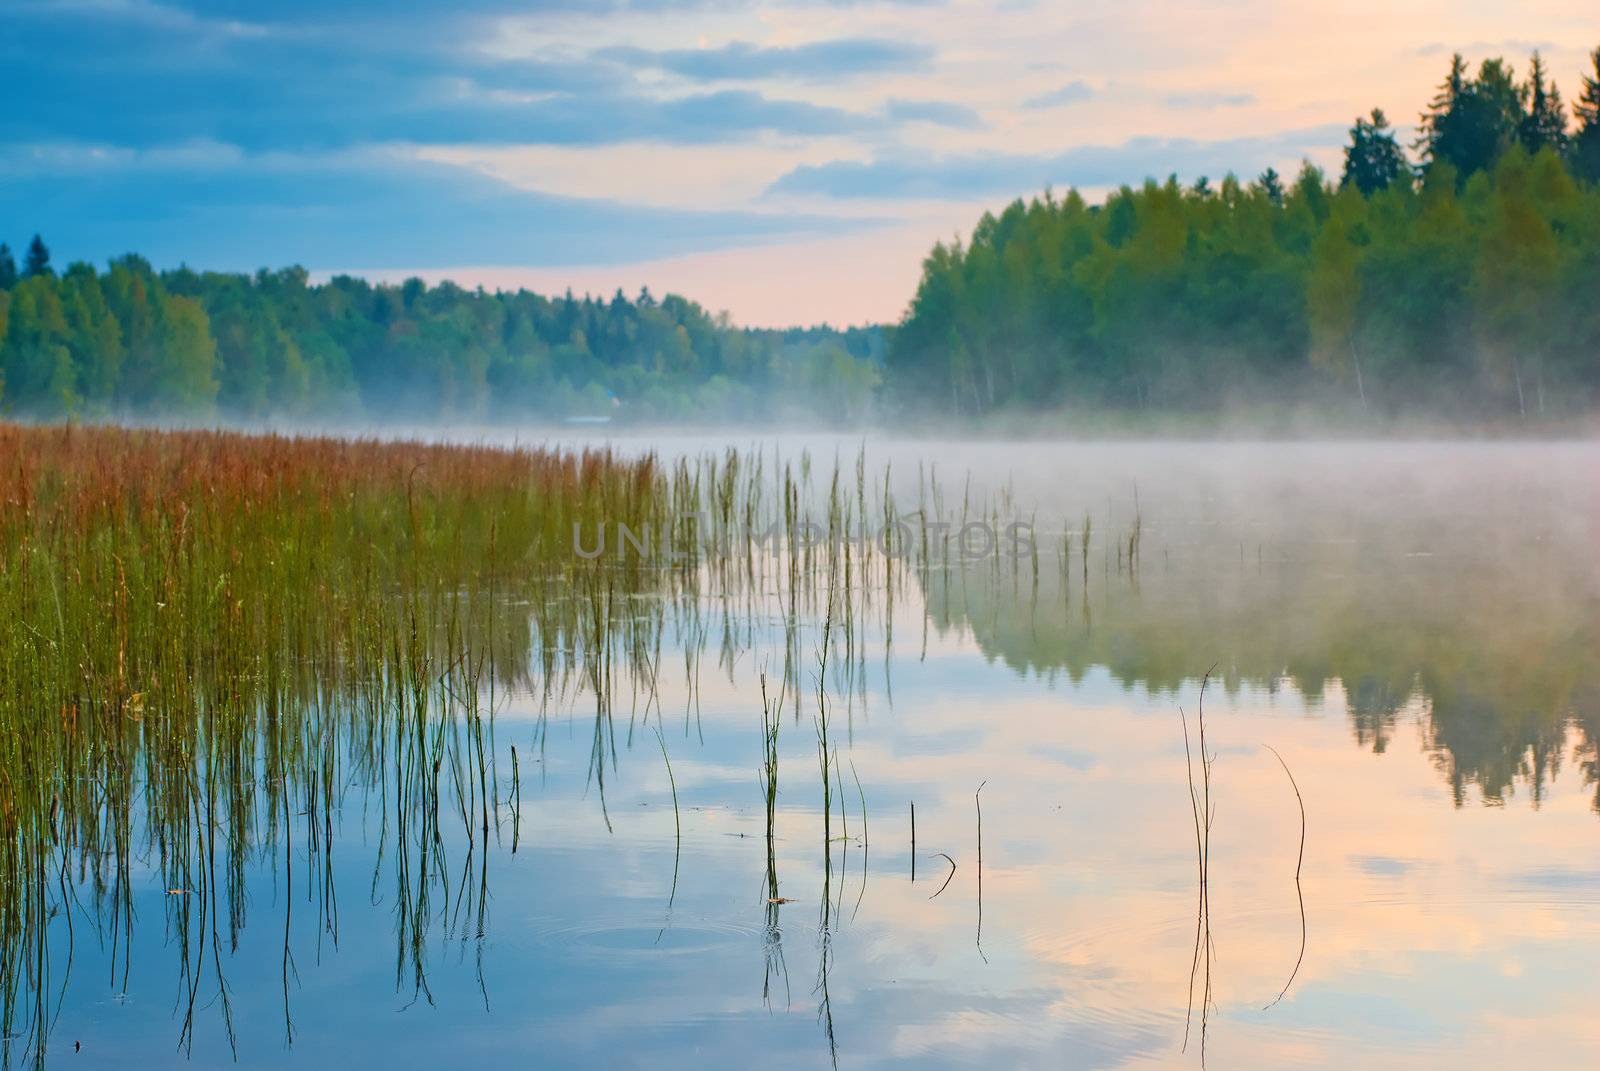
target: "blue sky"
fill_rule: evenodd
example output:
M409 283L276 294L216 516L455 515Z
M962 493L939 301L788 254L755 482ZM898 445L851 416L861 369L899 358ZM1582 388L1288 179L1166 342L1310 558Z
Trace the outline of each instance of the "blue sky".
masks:
M1077 184L1091 194L1151 176L1292 170L1304 157L1332 165L1351 118L1377 104L1407 124L1426 101L1454 48L1474 57L1503 53L1520 67L1538 47L1564 86L1574 86L1586 51L1600 43L1600 17L1589 2L1455 3L1300 5L1243 0L1204 5L1131 2L1112 7L1006 0L795 0L771 4L721 0L0 0L0 57L9 104L0 111L0 235L15 246L41 230L62 258L102 260L132 248L156 262L242 270L299 261L314 271L447 277L482 285L679 290L752 323L894 319L905 305L925 249L1015 196Z

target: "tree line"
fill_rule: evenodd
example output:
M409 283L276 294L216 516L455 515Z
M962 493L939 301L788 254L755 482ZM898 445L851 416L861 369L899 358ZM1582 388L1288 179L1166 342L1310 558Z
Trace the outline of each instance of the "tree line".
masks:
M1475 420L1558 419L1594 410L1600 390L1600 48L1570 110L1537 53L1522 80L1498 57L1471 69L1456 55L1407 152L1381 109L1355 120L1337 182L1308 162L1290 182L1270 169L1251 181L1144 182L1091 205L1077 191L1044 194L983 217L967 241L935 245L907 313L894 328L746 330L678 295L599 298L469 290L450 283L375 284L345 275L315 284L301 267L245 274L156 269L135 254L113 260L104 271L76 262L57 274L44 241L36 235L18 263L0 243L0 412L28 417L472 421L604 416L640 420L764 420L804 414L855 422L874 412L971 418L1062 409L1206 413L1237 405L1385 415L1432 411Z
M1288 183L1271 168L1252 181L1144 182L1089 205L1076 191L1046 194L983 217L967 241L937 244L925 260L919 288L887 349L885 391L906 411L967 416L1061 408L1196 411L1251 404L1387 415L1425 411L1483 420L1556 418L1593 411L1600 391L1600 54L1597 48L1570 113L1538 54L1521 82L1503 59L1486 59L1474 73L1457 54L1407 153L1381 109L1354 122L1338 182L1307 162Z
M158 272L136 254L114 259L105 271L77 262L57 274L44 241L35 235L19 268L9 248L0 243L0 412L40 419L125 417L333 422L392 420L460 421L587 417L657 420L715 417L755 421L794 411L821 411L849 420L865 416L878 384L885 340L880 329L744 330L679 296L550 297L523 291L490 293L416 279L385 286L342 275L318 285L299 267L248 275L178 270Z

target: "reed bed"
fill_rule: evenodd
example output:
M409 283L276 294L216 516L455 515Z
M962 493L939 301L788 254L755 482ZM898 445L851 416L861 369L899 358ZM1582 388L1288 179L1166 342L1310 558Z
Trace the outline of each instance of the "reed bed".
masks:
M998 530L1011 493L989 502L964 489L959 515L947 514L936 474L918 474L919 509L903 514L861 453L818 473L812 460L733 450L667 464L606 453L93 427L0 427L0 813L0 1062L42 1062L80 928L108 946L122 986L131 968L135 875L154 869L167 891L163 923L180 964L180 1044L193 1045L197 1009L214 1009L233 1038L227 963L248 915L247 870L270 864L283 893L284 1032L292 1040L293 912L311 911L319 933L337 942L339 908L331 861L342 802L353 792L378 825L373 891L395 915L395 985L427 1001L430 937L481 940L488 928L488 855L500 848L503 807L511 852L519 843L524 765L513 745L504 776L496 769L495 714L511 696L535 696L544 709L593 700L589 775L606 822L606 785L637 728L655 733L675 805L674 889L684 833L663 725L661 655L667 637L684 651L684 733L692 731L703 655L712 647L731 679L738 655L766 641L783 650L771 695L762 679L762 770L771 967L787 976L778 939L778 743L782 721L811 717L816 736L824 855L823 935L838 921L830 896L836 798L842 854L850 841L842 772L849 765L861 809L862 889L867 878L866 797L852 763L843 758L856 703L866 701L868 620L881 620L886 673L896 592L952 571L952 523L981 520ZM1085 516L1077 548L1063 535L1063 565L1076 548L1085 584L1091 520ZM1037 542L1029 532L1033 587L1038 588ZM1132 569L1138 527L1126 547Z
M60 954L48 948L50 921L84 885L124 975L133 920L131 878L135 858L153 860L169 889L167 926L179 945L187 997L186 1042L203 981L229 1015L218 946L234 942L246 911L241 874L252 855L304 838L305 870L284 875L297 887L327 889L319 907L335 925L326 852L346 769L363 772L382 795L392 877L400 886L402 936L418 937L430 912L431 869L441 864L440 809L459 813L480 861L498 808L491 737L495 689L549 686L595 637L595 607L665 583L637 562L590 563L570 553L572 524L605 519L660 523L671 503L670 481L649 458L229 434L0 426L0 721L0 985L6 1037L24 1037L30 1058L42 1060ZM558 597L575 589L591 593L590 601Z

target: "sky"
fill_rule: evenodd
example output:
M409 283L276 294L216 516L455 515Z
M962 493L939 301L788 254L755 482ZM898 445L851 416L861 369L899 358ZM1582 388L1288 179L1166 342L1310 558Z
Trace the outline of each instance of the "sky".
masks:
M1147 177L1252 176L1269 165L1291 174L1307 159L1334 170L1353 118L1380 105L1407 136L1457 50L1473 61L1502 54L1521 72L1537 48L1570 100L1600 32L1594 0L1291 3L1267 2L1073 4L1028 0L783 0L0 0L0 238L16 248L41 231L61 263L139 252L158 265L246 271L298 262L320 277L340 272L543 290L680 292L747 325L890 322L902 315L932 243L968 233L982 213L1049 188L1077 187L1091 197Z

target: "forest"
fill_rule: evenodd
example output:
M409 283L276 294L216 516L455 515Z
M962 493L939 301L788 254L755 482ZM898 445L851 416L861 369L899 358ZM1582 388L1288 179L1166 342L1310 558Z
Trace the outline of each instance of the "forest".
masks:
M1570 114L1538 55L1521 82L1503 59L1487 59L1474 72L1457 54L1408 151L1380 109L1354 122L1337 181L1309 163L1287 182L1271 169L1252 181L1144 182L1089 205L1077 192L1043 195L983 217L965 243L938 244L927 258L918 290L888 349L885 388L903 411L976 417L1030 411L1203 412L1298 409L1362 420L1428 414L1473 422L1554 421L1593 412L1600 389L1600 54L1598 48Z
M344 275L316 285L301 267L239 275L181 269L158 272L136 254L114 259L104 273L79 262L56 274L45 242L35 236L19 269L8 247L0 248L0 411L33 418L295 421L324 425L387 421L456 422L589 418L649 421L700 419L755 420L814 411L834 413L846 421L864 418L879 381L885 339L880 328L744 330L677 295L549 298L524 291L491 293L411 279L399 285L377 285Z
M1592 415L1600 398L1600 48L1570 108L1537 53L1522 79L1502 58L1472 68L1457 54L1408 147L1379 108L1354 122L1337 180L1308 162L1288 181L1271 168L1252 180L1144 181L1091 204L1075 190L1023 199L981 219L968 239L934 246L912 301L898 325L747 330L679 295L599 298L469 290L450 283L375 284L343 275L318 283L301 267L245 275L156 268L132 253L99 270L80 261L58 272L38 235L17 258L0 243L0 413L28 418L456 422L588 418L646 421L824 419L834 423L955 417L968 421L1076 413L1210 415L1260 410L1359 422L1427 415L1475 423L1557 423Z

